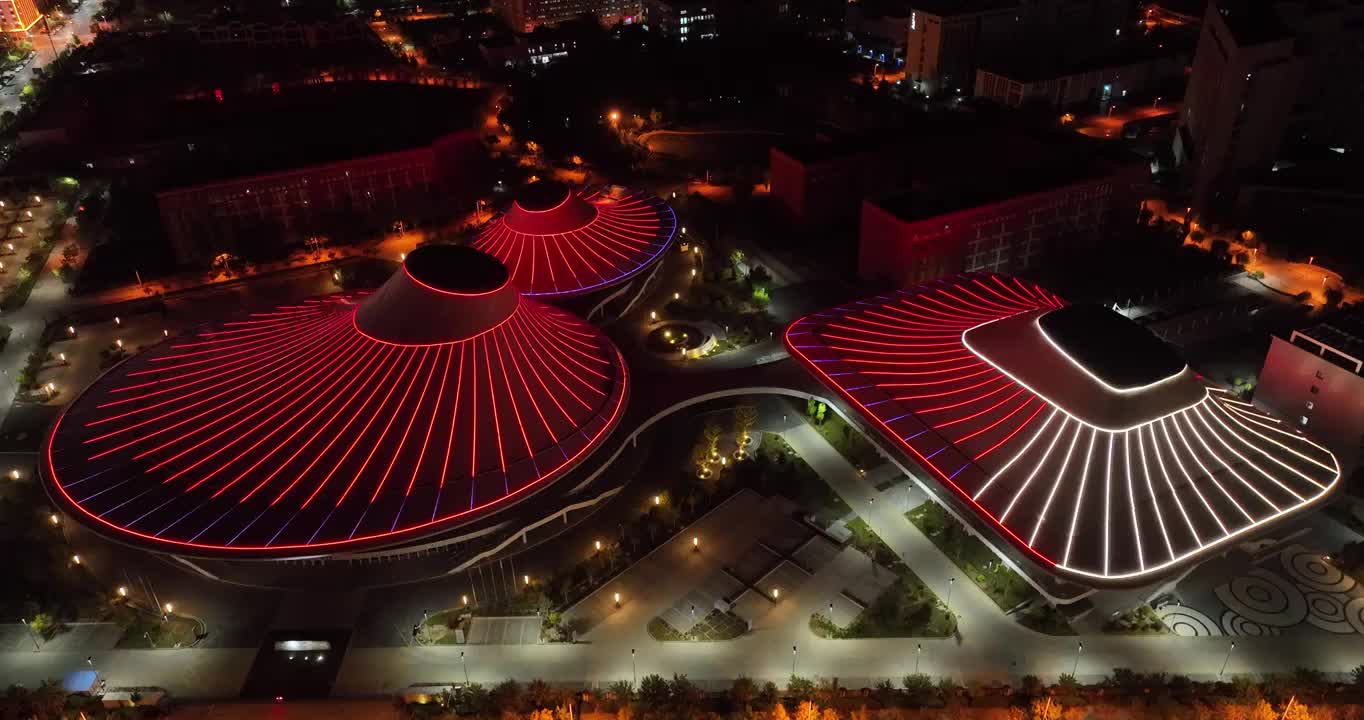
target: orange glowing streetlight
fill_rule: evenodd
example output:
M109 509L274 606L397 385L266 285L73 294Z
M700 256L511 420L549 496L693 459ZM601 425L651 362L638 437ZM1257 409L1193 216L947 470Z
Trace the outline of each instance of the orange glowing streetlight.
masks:
M618 122L620 118L620 113L616 110L611 110L608 115L610 122L614 124Z

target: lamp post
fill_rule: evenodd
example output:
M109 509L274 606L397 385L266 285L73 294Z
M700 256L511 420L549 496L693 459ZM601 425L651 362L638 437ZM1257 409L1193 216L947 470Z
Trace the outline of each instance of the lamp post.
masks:
M632 688L637 682L636 649L632 647L631 651L632 673Z
M955 581L955 577L949 577L949 587L946 600L945 605L950 616L952 613L950 604Z
M916 652L915 675L919 674L920 663L922 655L922 644L916 644Z
M1219 682L1223 677L1233 650L1235 649L1236 645L1235 641L1232 641L1229 646L1218 676Z
M35 647L34 651L36 652L40 651L40 645L36 636L29 622L26 618L21 618L21 621L24 625Z
M796 676L797 666L798 649L797 645L793 644L792 649L793 656L792 665L792 675L793 679Z
M460 651L460 656L461 662L463 669L466 682L466 686L470 685L469 672L468 673L467 660L464 651Z
M1083 642L1077 642L1077 651L1071 675L1075 677L1078 671L1078 665L1083 649Z

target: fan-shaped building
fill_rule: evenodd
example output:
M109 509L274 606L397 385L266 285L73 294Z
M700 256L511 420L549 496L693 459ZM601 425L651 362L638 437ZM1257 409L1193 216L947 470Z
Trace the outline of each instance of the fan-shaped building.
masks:
M549 298L563 298L591 293L628 282L653 266L672 241L677 228L676 214L660 199L644 192L617 187L604 187L576 190L558 183L539 181L525 187L507 210L489 222L473 243L474 247L498 258L510 269L513 283L526 295Z
M1101 306L1070 306L1040 287L1004 275L963 275L844 305L794 322L786 333L787 348L822 383L838 393L868 425L946 488L948 498L1048 571L1088 585L1133 585L1148 581L1254 535L1327 496L1340 479L1340 466L1333 454L1280 421L1204 382L1171 348L1142 327Z
M51 495L83 522L111 538L176 554L207 557L286 558L393 547L436 536L502 510L550 485L584 460L612 432L626 405L628 376L620 353L596 328L565 312L519 294L511 274L498 260L469 248L428 245L409 254L401 269L369 296L334 295L265 312L167 341L117 366L82 393L55 422L41 461Z

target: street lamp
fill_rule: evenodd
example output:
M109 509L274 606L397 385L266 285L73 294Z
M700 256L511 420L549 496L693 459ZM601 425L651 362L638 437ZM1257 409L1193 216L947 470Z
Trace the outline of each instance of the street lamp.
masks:
M949 588L945 605L950 616L952 613L950 605L953 590L955 581L955 577L949 577Z
M1075 677L1078 671L1078 665L1083 649L1083 642L1077 642L1077 651L1071 675Z
M55 526L59 524L59 517L55 514L50 514L49 519L50 523Z
M461 598L462 604L467 607L469 603L469 600L467 595L462 595Z
M465 652L461 650L460 654L461 664L462 664L466 681L466 687L470 684L469 674L467 666L467 662Z
M632 647L631 651L632 673L632 686L637 683L636 649Z
M915 675L919 674L919 670L922 653L922 644L916 644L916 652Z
M25 627L35 647L34 651L36 652L40 651L40 645L36 636L29 622L26 618L21 618L21 622Z
M793 644L792 648L793 658L792 673L792 677L796 676L797 669L797 665L798 649L797 645Z
M71 558L72 564L77 565L81 565L81 557L77 554L73 554Z
M126 598L128 593L126 586L119 586L116 591L117 595L121 598Z
M693 548L693 552L699 552L699 537L693 535L692 542Z
M594 543L594 549L596 552L600 552L602 548L601 540L595 540Z
M530 579L528 574L527 574L523 576L524 585L529 586L530 582Z
M613 595L614 603L616 608L619 609L621 608L621 596L619 592L615 592Z
M661 505L661 495L654 495L653 498L653 505L657 506Z
M1230 659L1233 650L1235 649L1236 645L1235 641L1231 641L1229 646L1218 676L1219 681L1222 679Z

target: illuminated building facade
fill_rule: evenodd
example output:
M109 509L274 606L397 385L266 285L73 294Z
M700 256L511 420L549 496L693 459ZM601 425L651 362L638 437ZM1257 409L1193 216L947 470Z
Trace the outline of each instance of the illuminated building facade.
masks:
M619 22L628 24L638 21L642 12L639 0L494 0L493 7L514 31L528 33L542 26L551 26L586 15L594 17L604 25L609 26Z
M647 29L673 41L681 43L691 40L700 40L718 37L718 25L716 16L717 4L708 0L643 0L643 21L646 25Z
M42 14L33 0L0 0L0 24L7 33L26 33L42 19Z
M111 539L159 552L212 559L277 560L407 547L462 530L543 491L593 453L616 427L627 401L627 373L620 353L599 330L565 311L522 296L499 261L466 246L426 245L408 254L403 266L372 295L328 295L165 340L119 365L79 395L54 424L44 452L43 473L50 495L66 512Z
M1048 573L1091 586L1133 586L1148 583L1272 529L1280 521L1324 500L1340 481L1340 465L1333 454L1281 421L1207 383L1168 345L1123 316L1099 306L1070 306L1043 288L1001 274L963 274L858 301L797 320L784 336L789 352L849 407L857 420L936 481L951 509Z
M1349 467L1357 464L1364 441L1364 311L1347 310L1313 326L1293 331L1286 337L1273 336L1255 391L1255 402L1288 419L1292 424L1331 447Z

